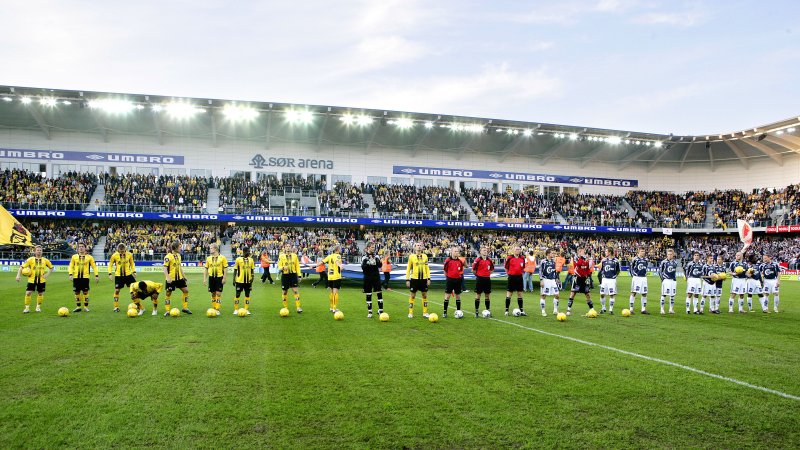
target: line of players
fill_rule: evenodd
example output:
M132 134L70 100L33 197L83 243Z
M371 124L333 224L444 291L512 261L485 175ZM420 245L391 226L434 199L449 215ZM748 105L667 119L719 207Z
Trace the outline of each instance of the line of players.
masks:
M744 261L742 251L726 267L722 258L709 256L703 264L697 251L685 266L683 271L687 279L686 313L703 314L708 300L709 312L719 315L723 281L730 272L732 279L729 302L729 312L734 313L734 304L738 297L738 312L743 313L746 294L748 311L753 311L753 296L757 296L763 312L768 313L768 295L773 294L774 311L778 312L779 303L780 267L766 254L759 263L757 255L751 255L749 264ZM127 286L141 316L145 311L141 301L150 297L153 304L152 315L157 315L159 295L164 288L164 284L148 280L136 281L136 263L124 244L119 244L108 265L109 276L114 282L114 311L119 313L119 294ZM73 283L76 305L74 312L89 311L89 283L91 275L99 282L99 274L93 257L87 254L85 244L79 243L69 265L68 274ZM430 268L422 244L418 243L409 257L406 272L406 285L410 290L408 316L413 319L417 292L421 293L423 304L423 316L428 317L428 291L431 281ZM28 277L24 313L29 313L32 293L37 292L36 312L40 312L47 280L53 268L52 262L42 256L42 246L36 246L33 255L20 266L16 281L24 274ZM189 315L189 294L186 278L182 268L179 242L173 242L164 260L166 292L164 316L169 315L172 294L176 289L182 292L182 311ZM491 316L491 276L495 268L485 245L471 265L475 276L475 317ZM204 282L211 296L211 306L220 316L221 298L228 274L228 260L213 243L204 266ZM507 276L505 315L509 315L512 296L516 296L518 307L511 314L526 317L523 298L523 277L526 261L519 246L514 246L504 265ZM288 309L288 291L293 291L296 313L302 313L299 290L300 261L297 254L288 243L279 255L277 267L280 273L283 306ZM383 312L381 261L375 253L375 244L368 243L361 264L368 317L372 317L372 294L377 296L379 314ZM455 297L457 318L462 316L461 297L466 261L455 247L443 264L446 277L443 318L447 317L450 299ZM622 268L612 248L607 248L599 267L601 313L614 313L617 278ZM552 297L554 315L559 313L561 283L555 260L556 250L550 249L540 264L540 306L542 316L546 316L546 298ZM249 316L250 297L256 262L246 247L234 263L234 314L239 314L241 294L244 293L244 311ZM584 293L590 312L595 310L590 294L591 276L595 268L580 247L571 263L574 272L566 314L570 316L575 294ZM645 249L639 249L629 269L632 277L629 310L633 314L636 295L640 296L641 314L647 314L648 274L649 261L644 257ZM669 300L669 314L674 314L678 265L674 250L669 249L657 272L661 280L661 314L665 314L665 303ZM326 268L330 312L338 311L343 265L339 246L335 245L323 262ZM486 309L480 313L481 295Z

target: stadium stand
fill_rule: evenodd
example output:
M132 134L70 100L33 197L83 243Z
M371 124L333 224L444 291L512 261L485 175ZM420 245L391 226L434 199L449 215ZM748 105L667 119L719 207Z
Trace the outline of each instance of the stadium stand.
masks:
M359 215L363 215L369 206L365 201L363 195L363 186L356 186L349 183L340 182L335 184L332 190L320 192L318 196L321 215L344 216L348 216L352 214Z
M75 252L80 241L87 245L87 252L91 253L96 243L105 233L105 228L90 221L71 220L37 219L23 223L31 233L34 242L45 244L44 253L46 257L58 258ZM0 259L11 258L21 258L30 256L30 250L18 247L9 247L0 251Z
M120 175L122 176L108 175L104 176L105 192L105 204L100 208L107 211L164 211L187 212L200 212L205 210L208 192L208 180L203 177L175 176L164 175L160 176L133 174Z
M292 228L248 227L230 227L226 232L225 240L230 242L231 249L235 255L240 255L244 246L251 248L253 254L259 254L265 250L269 253L272 259L276 260L284 245L288 243L297 248L298 254L309 256L313 261L316 256L322 254L327 255L330 251L332 245L337 244L341 245L343 259L354 259L360 255L357 242L358 236L356 231L347 229L327 228Z
M73 172L68 172L54 178L43 177L41 174L23 170L13 169L6 169L0 173L0 185L2 189L2 201L7 207L20 208L29 208L79 210L84 208L91 198L98 183L98 177L92 174Z
M125 243L136 259L147 261L163 259L168 250L169 245L176 240L181 241L184 258L188 260L201 260L208 254L210 244L219 242L219 228L217 224L147 222L109 222L105 224L107 239L104 252L107 258L116 250L116 244Z
M639 222L659 227L678 228L701 228L705 223L709 195L702 192L689 192L685 194L678 194L660 191L629 191L624 198L637 211ZM649 214L653 219L646 217L644 213Z
M558 195L550 197L539 194L530 193L522 191L515 191L511 193L497 193L487 189L467 189L462 193L480 220L505 221L521 219L526 222L542 222L557 223L556 212L562 208L561 203L565 197Z
M380 215L386 217L407 217L454 220L466 220L468 216L468 211L460 205L461 195L453 189L435 186L420 187L404 185L392 185L381 184L370 187L369 191L373 196L376 208Z

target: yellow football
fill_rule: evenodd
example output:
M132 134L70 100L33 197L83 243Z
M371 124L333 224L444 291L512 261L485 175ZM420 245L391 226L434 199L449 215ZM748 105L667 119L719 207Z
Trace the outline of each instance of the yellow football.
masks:
M62 307L58 309L58 315L62 317L66 317L69 316L70 311L69 310L67 307Z
M386 312L380 314L379 319L382 322L388 322L390 317L389 317L388 313L384 313Z
M216 309L212 308L208 308L206 312L207 317L212 318L214 318L218 316Z
M172 317L176 317L180 316L181 312L180 309L176 308L172 308L170 311L170 316Z
M129 308L127 311L127 316L131 318L137 317L138 315L138 308L134 307L135 308Z
M138 309L138 306L134 303L132 302L131 304L130 302L127 308L128 309Z
M26 267L21 270L22 277L23 276L27 277L30 276L32 274L32 270L28 267Z
M709 277L711 281L717 281L719 278L719 276L715 273L711 273Z
M717 274L719 280L723 280L727 279L727 273L723 272Z
M558 321L559 321L563 322L567 320L567 317L565 313L558 313L556 317Z
M246 317L248 311L244 308L240 308L238 311L238 316L241 317Z
M343 312L339 310L337 310L334 314L333 316L335 320L340 321L338 320L343 320L344 316Z
M629 309L623 309L621 313L622 316L625 317L630 317L631 313Z
M734 271L735 273L740 274L744 272L746 270L741 266L737 266Z
M434 313L430 313L428 319L430 323L436 323L439 321L439 317L438 314Z
M598 315L597 311L594 309L590 309L586 316L590 318L596 318Z
M282 308L279 312L280 317L288 317L290 313L290 312L288 308Z

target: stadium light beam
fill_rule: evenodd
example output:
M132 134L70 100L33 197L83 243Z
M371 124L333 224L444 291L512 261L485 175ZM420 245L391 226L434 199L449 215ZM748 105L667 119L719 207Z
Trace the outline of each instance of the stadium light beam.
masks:
M403 129L408 129L413 127L414 123L412 119L406 118L395 119L394 123L398 128Z
M227 104L223 109L223 114L227 119L235 122L240 121L250 121L258 117L259 111L253 108L244 106L240 106L235 104Z
M55 98L51 97L43 97L38 101L44 106L50 107L54 107L57 105L57 101Z
M424 127L427 129L432 129L434 125L433 122L429 121L428 121L424 123Z
M618 136L612 136L607 138L607 141L609 144L616 145L620 144L622 142L622 138Z
M168 115L169 115L173 118L181 120L188 119L192 117L196 114L205 110L189 103L181 102L172 102L167 104L164 108Z
M575 141L573 140L577 140L578 136L577 133L572 133L569 135L569 139Z
M796 129L795 127L790 127L792 128L788 128L786 131L790 133L794 133Z
M285 114L288 121L292 123L304 124L308 124L312 122L313 118L313 114L311 111L287 110Z
M347 114L340 117L340 121L341 121L346 125L352 125L355 121L355 117L349 114Z
M3 97L3 101L7 102L11 102L13 99L11 97L5 96L7 97Z
M112 114L123 114L128 112L135 107L132 102L126 100L112 99L99 99L97 100L93 100L88 103L88 106L93 109L99 109Z
M662 148L663 144L662 142L658 141L659 142L654 142L653 145L656 148Z
M527 137L531 137L533 133L534 132L530 129L527 129L523 130L523 136Z
M30 97L21 97L20 102L26 105L27 105L31 103L32 101Z
M365 126L371 125L373 122L373 118L365 115L361 115L356 117L356 123L360 126L364 127Z

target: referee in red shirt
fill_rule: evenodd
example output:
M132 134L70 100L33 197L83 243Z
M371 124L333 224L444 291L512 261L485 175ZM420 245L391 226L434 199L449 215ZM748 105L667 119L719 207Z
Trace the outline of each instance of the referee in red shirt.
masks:
M515 244L512 248L512 254L508 256L505 262L505 267L507 274L507 289L505 303L505 316L509 316L509 310L512 294L516 292L518 306L520 310L521 316L526 316L523 306L523 275L525 264L525 259L521 254L521 247Z
M457 311L461 309L461 302L460 295L462 291L462 282L464 271L464 264L460 257L460 250L454 247L450 252L450 256L445 260L443 268L446 276L446 281L444 301L444 308L442 317L447 319L447 314L450 296L455 294Z
M588 282L589 278L593 272L592 265L585 255L585 250L582 248L577 248L577 257L574 261L575 278L574 277L570 295L568 302L568 306L566 314L569 316L571 313L571 309L576 293L584 293L590 310L593 309L593 303L591 299L590 288Z
M494 270L494 263L488 256L488 246L482 246L480 250L480 256L475 259L472 265L472 270L476 277L475 296L475 318L480 317L479 311L480 301L480 297L482 293L484 294L486 310L490 310L490 304L491 282L490 276Z

